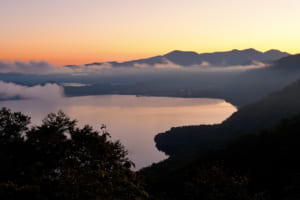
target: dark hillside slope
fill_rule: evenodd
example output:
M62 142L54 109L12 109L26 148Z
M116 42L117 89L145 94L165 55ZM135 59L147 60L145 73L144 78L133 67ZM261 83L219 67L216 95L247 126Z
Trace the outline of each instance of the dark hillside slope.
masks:
M196 153L212 147L216 147L224 145L227 142L245 132L257 131L274 126L283 117L288 117L300 112L300 80L279 91L271 94L256 102L248 105L241 108L235 113L221 124L215 125L205 125L173 128L167 132L158 134L155 138L156 145L159 150L163 151L169 155L187 154Z
M151 172L151 168L140 173L144 174L148 183L150 192L154 199L207 199L211 200L220 199L235 199L239 200L264 199L276 200L287 199L300 199L300 159L299 155L300 151L300 114L290 119L283 119L275 128L255 133L244 134L236 140L228 145L224 148L216 150L211 150L202 155L196 160L190 164L176 170L171 170L173 166L169 165L169 171L155 171L157 176L152 176Z

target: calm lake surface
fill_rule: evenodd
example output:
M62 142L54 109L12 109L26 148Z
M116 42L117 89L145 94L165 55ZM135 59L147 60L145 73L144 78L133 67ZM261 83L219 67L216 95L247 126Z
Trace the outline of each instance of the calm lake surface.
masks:
M165 154L159 151L155 148L154 137L157 133L164 132L175 126L209 124L219 123L228 117L237 110L234 106L222 100L214 99L197 98L189 99L185 98L153 97L138 97L131 95L101 95L97 96L91 96L64 98L47 100L41 100L37 99L27 100L0 101L0 107L7 107L14 111L20 111L32 117L32 124L40 124L42 119L50 112L56 112L61 109L72 119L77 119L79 127L88 124L94 127L94 129L100 130L101 124L106 124L108 132L112 135L112 140L120 140L128 151L129 157L136 165L136 170L167 158Z

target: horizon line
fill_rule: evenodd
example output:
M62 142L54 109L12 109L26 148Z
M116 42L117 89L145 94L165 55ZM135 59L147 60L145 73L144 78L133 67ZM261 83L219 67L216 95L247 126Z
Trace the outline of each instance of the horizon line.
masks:
M124 60L116 60L98 61L96 60L91 62L87 62L82 64L61 64L57 65L52 63L52 62L42 59L38 60L34 59L21 60L15 59L17 60L0 59L0 61L9 63L22 62L26 63L35 62L43 62L56 66L62 66L83 65L97 63L109 63L114 62L121 63L134 61L143 59L147 59L159 56L164 56L170 53L178 51L179 52L195 53L199 55L204 54L222 53L235 51L239 51L254 50L260 53L264 53L275 50L275 51L279 51L283 53L288 53L286 54L295 55L299 53L293 54L286 51L282 51L279 49L274 48L270 48L270 49L265 51L261 51L251 47L252 48L245 48L241 49L235 48L229 50L225 50L202 52L195 51L174 49L175 50L170 50L166 53L162 54L158 54L150 56L144 57L140 57L132 59Z

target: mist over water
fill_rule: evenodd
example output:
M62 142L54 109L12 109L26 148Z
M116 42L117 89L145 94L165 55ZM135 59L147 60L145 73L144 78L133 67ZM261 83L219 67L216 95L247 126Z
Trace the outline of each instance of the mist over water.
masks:
M92 125L95 129L100 130L101 124L106 124L108 132L112 135L112 140L120 140L128 151L129 157L136 165L136 170L166 158L165 153L160 152L155 148L154 137L157 133L163 132L175 126L192 125L219 123L236 111L235 107L225 101L216 99L193 99L158 97L139 97L127 95L104 95L102 96L94 96L76 97L68 98L64 97L56 100L47 101L44 99L33 99L5 101L0 101L0 106L9 108L15 111L21 111L26 114L32 116L32 124L40 124L42 119L50 112L56 112L60 109L62 110L73 119L77 119L79 127L88 124Z

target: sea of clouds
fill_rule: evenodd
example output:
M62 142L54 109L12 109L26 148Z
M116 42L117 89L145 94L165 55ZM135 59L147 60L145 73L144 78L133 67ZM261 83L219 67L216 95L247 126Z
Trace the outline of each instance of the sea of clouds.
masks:
M61 99L64 95L63 88L60 86L56 84L51 84L49 83L44 85L26 86L20 85L13 83L9 83L1 81L0 82L0 98L3 99L11 99L15 98L30 99L40 99L49 101Z
M105 63L98 65L91 65L87 66L85 65L63 66L56 66L51 64L44 61L31 61L27 63L19 61L12 62L8 62L0 61L0 73L15 73L37 75L60 74L85 75L97 74L99 75L123 73L123 74L134 73L146 73L154 71L164 71L168 70L183 71L225 71L236 70L243 71L251 69L266 67L265 63L256 62L251 65L245 66L240 66L220 67L212 66L206 62L200 65L195 65L187 67L175 64L167 60L161 64L150 65L146 64L135 63L130 67L115 67L109 63Z
M152 65L136 63L129 67L115 67L109 63L105 63L98 65L94 65L56 66L44 61L36 62L38 61L23 62L19 61L9 62L0 61L0 74L13 73L22 74L30 76L32 75L36 76L62 74L70 76L81 76L87 78L90 76L102 78L100 77L124 77L129 76L134 78L137 77L156 77L162 75L167 76L171 74L183 74L185 73L194 74L198 73L201 77L205 77L213 75L214 78L216 74L227 74L233 72L242 72L251 69L266 67L266 65L258 62L251 65L245 66L215 67L208 63L204 63L200 65L189 66L189 67L177 65L165 59L165 63ZM76 86L82 86L81 83L67 83L59 85L58 84L50 83L39 85L29 86L25 86L10 82L5 82L0 80L0 99L11 99L16 98L29 99L27 98L48 100L62 98L64 93L63 86L72 86L76 84Z

